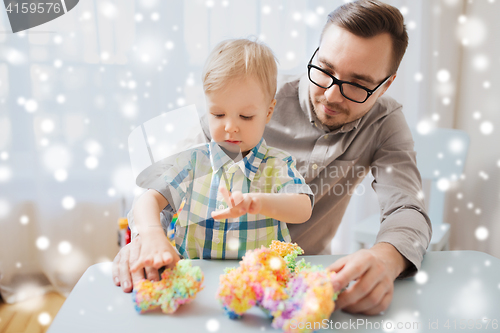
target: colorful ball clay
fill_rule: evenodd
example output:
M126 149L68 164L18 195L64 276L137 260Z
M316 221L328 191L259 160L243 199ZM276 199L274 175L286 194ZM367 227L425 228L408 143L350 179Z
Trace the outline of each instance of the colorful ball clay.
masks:
M298 245L273 241L270 247L247 251L238 268L228 270L220 278L220 284L217 296L228 316L232 319L238 318L253 306L258 306L273 319L272 326L287 332L311 332L310 327L321 327L322 320L329 318L334 309L334 301L337 295L330 282L331 278L335 273L326 271L322 266L312 266L303 260L295 263L296 256L304 252ZM297 325L297 323L304 323L304 325Z
M329 318L334 309L334 300L336 296L330 281L332 274L324 270L307 269L297 273L294 277L291 278L286 288L287 297L276 302L274 298L268 299L265 297L261 304L272 314L273 318L272 326L278 329L282 329L286 332L310 332L315 327L320 328L324 319ZM298 325L298 323L303 323L303 325Z
M240 263L240 267L235 269L231 269L225 274L220 277L220 285L218 293L218 297L230 318L237 318L253 306L260 306L259 302L263 299L265 289L274 290L278 293L282 293L282 297L285 297L284 288L289 276L289 270L283 258L275 252L269 249L262 247L262 248L247 252Z
M165 270L161 275L161 280L156 282L145 280L141 280L134 285L133 298L136 311L140 314L160 308L165 313L170 314L174 313L180 305L189 303L195 298L197 293L203 289L204 275L199 267L191 267L191 260L179 260L174 268Z

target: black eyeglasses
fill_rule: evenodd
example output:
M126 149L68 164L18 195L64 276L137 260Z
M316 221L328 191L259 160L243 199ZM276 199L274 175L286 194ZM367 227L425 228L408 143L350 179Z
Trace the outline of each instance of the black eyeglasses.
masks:
M320 48L318 47L311 58L308 64L308 75L310 81L321 88L328 89L335 84L339 86L341 94L346 98L357 103L363 103L377 90L389 80L392 75L390 75L381 82L378 86L371 90L358 84L346 81L343 81L338 79L318 66L312 64L312 60Z

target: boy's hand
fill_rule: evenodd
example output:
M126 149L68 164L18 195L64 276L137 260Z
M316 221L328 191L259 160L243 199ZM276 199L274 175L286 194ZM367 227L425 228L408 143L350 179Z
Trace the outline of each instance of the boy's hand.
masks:
M142 243L139 235L131 241L131 242L121 249L114 259L112 269L113 274L112 274L114 282L116 286L121 286L122 290L127 293L131 292L135 283L145 278L152 281L159 281L159 270L152 267L145 267L144 270L140 270L133 273L130 271L130 267L136 262L139 256Z
M230 218L236 218L248 213L253 214L257 214L261 212L262 206L261 198L256 194L252 193L244 194L238 191L231 193L225 188L221 187L219 189L229 207L229 208L215 212L212 212L212 218L218 220Z
M153 267L157 269L161 268L162 266L173 267L180 259L176 251L161 230L161 233L154 235L156 234L149 235L145 239L143 235L143 241L139 258L131 267L131 271L135 272L145 267Z

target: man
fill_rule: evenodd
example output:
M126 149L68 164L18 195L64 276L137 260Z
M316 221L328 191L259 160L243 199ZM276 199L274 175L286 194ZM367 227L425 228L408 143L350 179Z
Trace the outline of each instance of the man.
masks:
M330 242L336 232L354 189L370 170L375 179L372 185L378 196L382 214L381 228L374 246L370 249L361 250L340 259L328 268L338 273L332 282L336 291L346 286L352 281L357 280L339 296L335 307L348 312L374 315L386 310L392 299L395 278L413 275L419 268L432 233L421 196L421 180L417 169L411 134L402 112L402 107L392 99L382 96L392 83L407 46L408 38L400 12L395 8L377 1L361 0L340 7L330 14L321 36L319 48L312 55L306 75L282 83L276 96L277 102L274 115L263 136L269 145L285 150L297 159L297 167L315 194L315 204L312 216L306 223L288 226L293 241L298 243L308 254L326 253ZM127 292L131 291L129 263L136 260L141 242L136 238L131 245L122 249L115 259L113 270L114 281ZM149 279L158 279L158 271L147 267L146 274ZM141 278L141 274L132 276L133 280Z

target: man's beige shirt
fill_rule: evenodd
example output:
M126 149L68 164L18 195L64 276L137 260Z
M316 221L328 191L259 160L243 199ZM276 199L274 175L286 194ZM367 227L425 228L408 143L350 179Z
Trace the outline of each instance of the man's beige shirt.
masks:
M307 255L323 253L328 247L338 228L355 188L371 170L374 178L372 186L377 195L381 211L381 228L376 241L390 243L414 265L400 276L412 275L419 268L431 238L432 231L421 194L422 188L420 175L416 165L416 157L412 135L402 112L402 106L391 98L385 96L378 99L370 111L361 118L332 131L321 124L312 109L309 97L309 81L306 75L285 80L280 83L276 97L277 102L273 116L264 133L264 138L269 145L286 151L296 158L298 169L315 195L315 206L311 218L303 224L288 224L292 241L301 246ZM209 137L207 118L202 116L202 124L205 134Z

